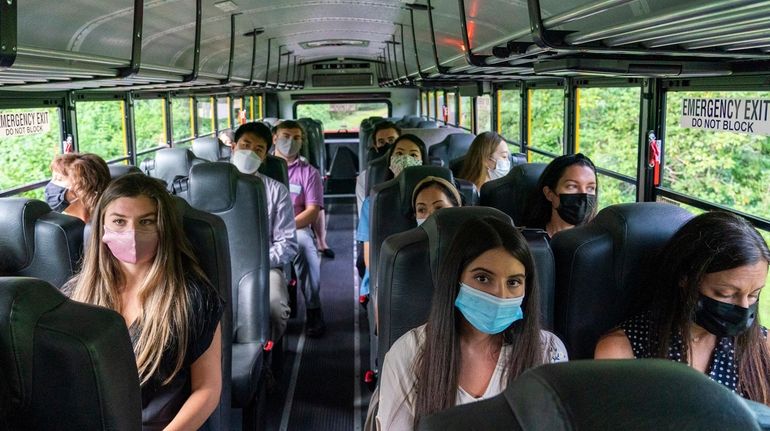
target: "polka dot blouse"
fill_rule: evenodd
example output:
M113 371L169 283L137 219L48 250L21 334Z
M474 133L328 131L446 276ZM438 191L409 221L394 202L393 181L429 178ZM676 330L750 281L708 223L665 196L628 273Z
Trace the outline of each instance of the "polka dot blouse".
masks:
M737 365L735 360L734 337L723 337L718 340L717 345L712 354L709 367L706 374L713 380L723 385L734 392L740 394ZM635 358L652 358L654 353L650 351L650 340L652 324L649 313L643 313L625 321L620 326L624 331L630 342ZM684 349L682 337L677 333L672 337L667 358L679 362L684 362L683 355ZM763 334L767 338L767 328L761 327Z

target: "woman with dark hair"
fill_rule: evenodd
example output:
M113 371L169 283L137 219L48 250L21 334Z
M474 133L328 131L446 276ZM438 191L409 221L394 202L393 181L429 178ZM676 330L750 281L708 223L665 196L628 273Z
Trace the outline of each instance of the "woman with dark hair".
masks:
M655 289L649 310L626 321L599 340L595 353L595 358L664 358L686 363L735 392L751 400L770 405L770 346L766 328L760 325L757 312L759 295L766 282L770 252L764 240L750 224L738 216L723 212L709 212L693 218L676 233L661 252L655 274Z
M546 231L550 237L561 231L589 222L596 214L598 206L598 181L594 164L587 156L580 153L572 155L565 155L557 157L548 164L539 178L538 183L529 199L528 209L529 213L525 221L525 226L533 228L540 228Z
M535 277L534 262L526 241L512 225L493 218L466 221L453 239L436 281L430 313L426 324L409 331L396 341L386 355L382 370L379 389L379 404L376 419L379 430L402 430L415 428L421 418L451 407L492 397L503 391L507 384L529 368L545 363L564 361L568 358L564 346L555 335L541 329L537 281Z
M418 227L431 215L438 209L449 207L459 207L463 204L460 194L454 185L442 178L433 176L428 176L419 182L415 187L412 194L412 207Z
M129 174L117 179L108 186L99 200L94 213L90 240L84 258L83 269L64 287L73 300L108 308L120 313L125 320L134 350L141 389L143 430L187 430L200 428L218 405L221 389L221 330L219 322L224 309L223 301L207 280L186 240L175 205L165 188L156 180L142 174Z
M471 144L464 161L462 169L458 177L474 183L479 191L485 182L504 177L511 169L510 152L506 143L499 134L491 131L487 131L478 135Z
M397 176L406 167L425 165L428 163L426 146L422 140L416 136L409 134L402 136L395 140L389 154L389 170L384 180L390 180ZM363 202L359 216L359 221L356 232L356 241L363 241L363 250L365 267L367 268L359 290L359 295L364 296L369 294L369 232L370 197L366 197Z

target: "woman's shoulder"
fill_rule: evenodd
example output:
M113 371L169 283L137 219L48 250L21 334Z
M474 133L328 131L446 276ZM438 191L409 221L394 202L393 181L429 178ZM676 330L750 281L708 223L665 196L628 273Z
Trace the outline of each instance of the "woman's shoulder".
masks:
M564 362L568 361L568 355L566 347L560 338L552 332L545 330L541 330L541 341L543 348L543 357L544 363L549 363Z
M423 343L425 338L425 325L422 325L405 333L395 341L385 356L385 362L407 364L413 362L418 352L420 347Z

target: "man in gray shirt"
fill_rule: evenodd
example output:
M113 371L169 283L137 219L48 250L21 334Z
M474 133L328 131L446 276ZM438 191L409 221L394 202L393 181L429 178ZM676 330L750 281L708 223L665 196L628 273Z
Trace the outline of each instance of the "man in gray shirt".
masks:
M277 342L284 333L290 313L287 288L283 268L292 262L298 251L295 220L292 202L287 187L283 184L258 172L258 168L265 159L272 141L272 134L270 129L262 123L252 122L240 126L235 133L233 151L231 161L242 173L255 175L261 179L265 186L268 203L268 217L271 242L269 254L271 268L270 275L270 306L272 333L272 339Z

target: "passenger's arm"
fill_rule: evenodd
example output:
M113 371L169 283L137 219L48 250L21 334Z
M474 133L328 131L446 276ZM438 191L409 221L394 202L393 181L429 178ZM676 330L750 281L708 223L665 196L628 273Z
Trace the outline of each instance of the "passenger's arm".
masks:
M597 344L595 351L594 359L631 359L635 358L630 342L622 329L618 329L603 336Z
M412 334L408 333L396 342L387 353L381 370L379 382L379 404L376 416L377 430L404 430L413 429L414 415L414 399L415 379L412 368L415 356L415 347L412 343L407 343L404 337L413 338Z
M207 350L191 365L191 394L170 424L166 427L164 431L181 430L194 430L200 428L214 411L219 402L222 386L221 361L221 328L218 324L211 343Z
M306 206L305 210L295 216L296 229L301 229L306 227L313 223L318 216L320 209L320 205L310 205Z
M371 266L369 266L369 261L370 245L369 241L365 241L363 244L364 262L367 269Z
M274 224L271 228L273 233L272 237L273 241L270 247L269 255L271 268L278 268L292 261L298 252L298 246L296 238L296 227L292 203L287 189L282 184L278 189L278 196L275 203L275 212L273 220Z

